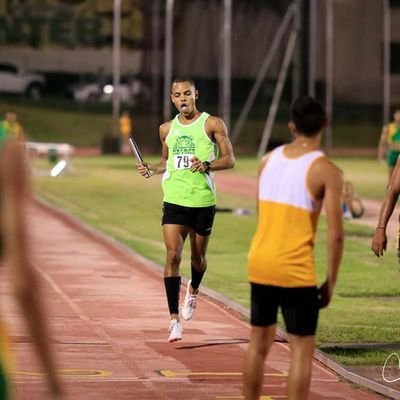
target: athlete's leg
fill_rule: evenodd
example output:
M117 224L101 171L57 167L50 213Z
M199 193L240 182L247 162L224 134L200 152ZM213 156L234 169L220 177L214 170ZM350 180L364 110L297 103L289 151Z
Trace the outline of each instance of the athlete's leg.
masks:
M166 260L164 274L165 277L179 276L179 269L182 257L183 246L189 231L189 228L181 225L169 224L163 224L163 231L164 241L167 253L166 256Z
M287 395L289 400L304 400L308 398L309 389L311 380L312 362L314 352L315 344L314 336L301 336L289 334L289 340L291 351L291 360L287 386Z
M243 390L244 396L246 400L258 400L262 389L264 370L264 363L275 337L278 307L279 305L281 288L267 285L262 285L251 282L251 296L250 321L252 326L251 330L250 341L245 355L243 369L243 381L244 385Z
M204 274L207 268L207 264L206 253L209 241L210 236L203 236L196 233L192 230L190 230L191 258L191 273L192 277L190 286L189 291L190 294L196 293L200 284Z
M258 400L261 394L264 372L264 363L275 337L276 325L277 324L266 327L261 327L253 326L251 331L250 340L244 359L243 372L243 392L245 400Z
M312 365L312 361L315 345L315 335L319 313L319 307L318 290L315 286L307 287L287 288L283 290L282 307L282 312L288 334L291 351L291 360L287 388L288 400L300 400L307 399L310 385Z
M188 293L193 294L197 293L197 291L207 267L206 253L213 224L215 215L215 206L210 206L208 207L204 207L197 209L192 209L191 214L191 228L190 232L191 254L191 272L192 278Z
M179 320L179 303L180 281L179 269L182 257L183 245L188 233L188 228L181 225L168 224L164 224L163 227L164 242L166 247L166 259L164 273L164 279L170 314L171 314L171 319L175 319Z
M183 319L188 320L192 318L196 308L196 301L198 290L207 266L206 257L206 251L209 239L209 235L205 236L198 234L192 230L190 231L191 253L191 279L188 283L185 297L182 308L182 315Z

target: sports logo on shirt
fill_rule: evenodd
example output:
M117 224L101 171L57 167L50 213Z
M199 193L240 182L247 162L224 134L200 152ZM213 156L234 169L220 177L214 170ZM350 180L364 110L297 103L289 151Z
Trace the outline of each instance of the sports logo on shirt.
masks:
M183 136L177 138L172 150L173 152L174 168L179 170L184 169L189 169L191 165L191 159L195 153L195 145L192 138L188 136Z

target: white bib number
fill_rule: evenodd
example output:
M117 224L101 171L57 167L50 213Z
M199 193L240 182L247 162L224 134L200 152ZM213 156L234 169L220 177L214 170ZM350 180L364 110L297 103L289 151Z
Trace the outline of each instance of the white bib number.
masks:
M191 165L191 161L190 161L193 156L193 154L180 154L178 155L174 155L174 168L178 170L187 169L189 169Z

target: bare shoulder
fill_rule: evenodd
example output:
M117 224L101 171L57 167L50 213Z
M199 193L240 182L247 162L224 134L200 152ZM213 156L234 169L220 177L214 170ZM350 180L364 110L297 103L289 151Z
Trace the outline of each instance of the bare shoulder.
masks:
M227 131L226 126L222 118L215 116L210 115L207 119L205 125L207 132L208 133L212 134L217 132L219 133L226 132Z
M165 139L166 137L167 136L172 124L172 120L170 120L160 125L159 130L159 132L161 139Z
M337 180L342 181L342 176L343 174L340 168L331 160L327 156L323 156L315 160L311 167L310 172L312 176L316 176L326 181L333 179Z
M271 155L271 151L269 152L268 152L264 155L262 157L260 161L260 165L259 163L261 169L266 165Z
M340 194L342 190L342 172L330 159L325 156L322 156L314 161L309 170L307 177L307 184L311 194L317 199L321 199L324 198L327 192L332 193Z

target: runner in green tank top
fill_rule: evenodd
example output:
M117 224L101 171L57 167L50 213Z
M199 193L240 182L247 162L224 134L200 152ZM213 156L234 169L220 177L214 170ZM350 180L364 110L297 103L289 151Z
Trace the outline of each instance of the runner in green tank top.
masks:
M186 321L192 317L196 306L196 298L202 278L207 267L206 252L215 214L216 194L214 180L214 171L232 168L235 162L232 146L224 122L219 118L198 110L196 106L198 95L194 82L189 78L178 78L173 81L171 89L171 99L179 113L174 119L161 125L159 130L162 147L162 157L158 164L144 163L138 166L139 173L145 177L147 167L154 174L163 174L162 185L164 194L162 222L165 246L167 251L164 275L164 281L170 316L169 343L182 339L183 328L179 317L180 267L183 247L186 237L190 236L191 252L191 279L188 283L181 315Z
M383 127L378 148L378 160L382 162L385 158L388 166L388 175L389 181L392 174L398 158L400 154L400 108L396 108L393 115L393 122L389 123Z
M61 399L61 390L59 380L57 376L43 307L40 286L36 272L31 263L31 255L29 251L27 231L27 221L26 210L30 196L28 177L26 154L25 148L22 142L4 134L4 132L0 131L0 241L2 245L1 261L7 260L7 267L11 268L10 279L11 287L20 306L24 318L29 329L40 360L47 376L51 399ZM9 374L11 369L8 340L6 328L0 319L0 400L8 400L13 397L10 388Z
M205 173L193 173L191 170L191 159L196 156L201 160L212 162L216 159L218 148L206 133L204 127L209 115L204 112L199 115L197 119L187 125L184 124L179 121L179 113L173 120L166 139L166 144L169 150L169 156L166 166L166 172L163 178L164 201L170 203L190 207L203 207L215 205L216 201L215 189L212 171Z

